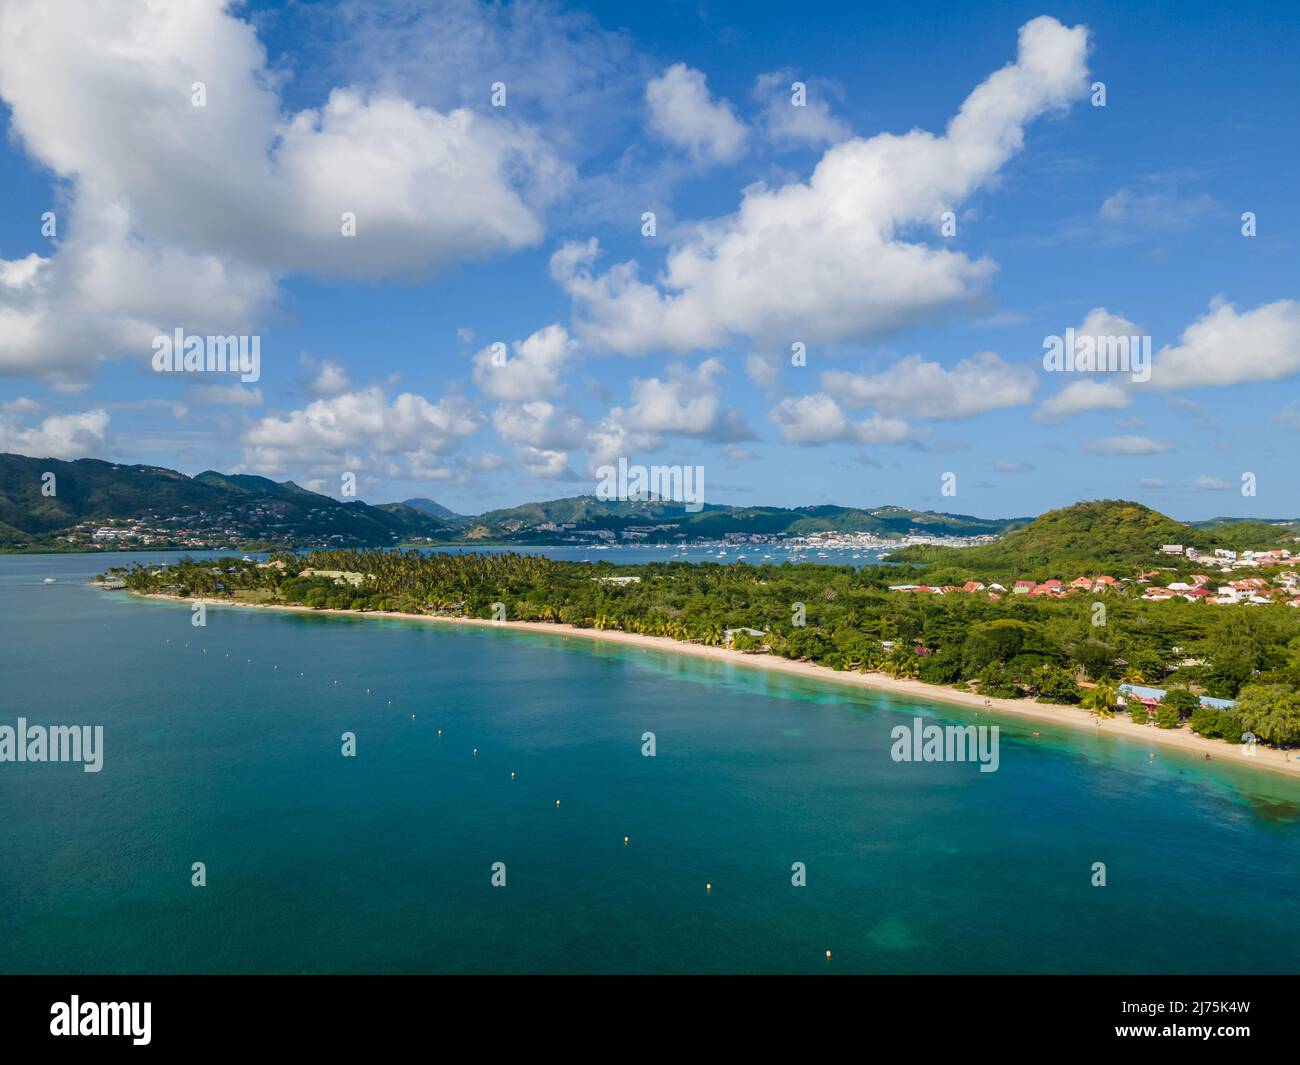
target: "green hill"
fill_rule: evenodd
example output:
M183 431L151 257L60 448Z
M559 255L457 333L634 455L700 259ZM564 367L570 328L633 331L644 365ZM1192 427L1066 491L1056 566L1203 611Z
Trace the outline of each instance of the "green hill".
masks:
M1026 576L1040 579L1102 573L1120 576L1161 563L1160 546L1176 543L1206 551L1225 545L1222 529L1196 529L1135 502L1102 500L1081 503L1046 513L991 545L965 549L912 547L893 552L891 561L931 564L937 569L975 575ZM1261 526L1233 537L1235 549L1275 547L1282 530L1259 523L1239 523L1243 526Z
M442 521L453 524L472 520L469 516L459 514L429 498L421 497L405 499L402 504L390 504L380 505L386 508L405 506Z
M1260 549L1281 546L1284 542L1300 533L1300 521L1276 520L1249 520L1226 518L1216 518L1208 521L1191 523L1193 529L1211 531L1217 539L1217 545L1232 550Z

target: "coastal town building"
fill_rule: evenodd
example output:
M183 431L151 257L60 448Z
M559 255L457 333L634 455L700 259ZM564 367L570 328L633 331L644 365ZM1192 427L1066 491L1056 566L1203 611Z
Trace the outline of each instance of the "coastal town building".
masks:
M1121 706L1137 703L1145 706L1149 709L1153 709L1169 694L1166 689L1130 684L1121 684L1118 689L1118 700ZM1199 695L1201 706L1228 711L1237 705L1236 701Z

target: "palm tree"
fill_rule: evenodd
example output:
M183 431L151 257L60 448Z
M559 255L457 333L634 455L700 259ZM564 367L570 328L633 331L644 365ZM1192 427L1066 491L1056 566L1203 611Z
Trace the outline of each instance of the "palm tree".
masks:
M1089 709L1095 710L1099 718L1110 718L1115 716L1114 709L1118 704L1118 693L1113 685L1103 682L1085 691L1081 701L1082 706Z

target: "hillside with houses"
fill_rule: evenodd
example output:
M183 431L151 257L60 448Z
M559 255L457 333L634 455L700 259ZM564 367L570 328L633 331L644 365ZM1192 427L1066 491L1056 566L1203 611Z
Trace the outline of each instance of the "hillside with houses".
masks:
M1036 598L1065 598L1073 594L1096 594L1120 592L1137 595L1147 602L1162 602L1178 598L1218 606L1242 604L1266 605L1278 603L1300 608L1300 572L1300 557L1287 548L1259 552L1245 551L1238 557L1237 553L1219 548L1212 556L1198 560L1209 573L1195 573L1168 581L1168 571L1157 568L1140 572L1136 576L1080 575L1072 579L1016 580L1008 584L970 580L959 585L891 584L890 591L941 595L956 594L981 594L994 601L1009 595ZM1194 549L1184 549L1179 545L1165 545L1164 551L1197 560ZM1240 570L1251 574L1235 576Z

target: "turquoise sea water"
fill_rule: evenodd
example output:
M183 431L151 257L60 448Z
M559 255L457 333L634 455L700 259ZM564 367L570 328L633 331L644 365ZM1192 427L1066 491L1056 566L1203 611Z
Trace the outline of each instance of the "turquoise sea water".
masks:
M796 678L569 638L403 622L208 608L206 628L192 627L189 607L100 592L83 583L115 557L0 556L0 723L103 724L105 768L0 763L0 972L1294 972L1300 969L1296 887L1300 864L1300 784L1222 760L1204 761L1127 741L869 693L826 689ZM893 763L889 729L913 718L1002 725L1000 770L981 775L972 764ZM342 732L357 734L357 757L340 757ZM194 861L206 862L208 886L190 886ZM656 733L657 757L641 757L642 732ZM507 887L491 887L491 864L506 863ZM807 887L790 885L794 861L807 864ZM1093 862L1106 863L1107 887L1091 886Z

